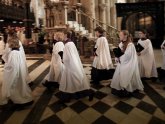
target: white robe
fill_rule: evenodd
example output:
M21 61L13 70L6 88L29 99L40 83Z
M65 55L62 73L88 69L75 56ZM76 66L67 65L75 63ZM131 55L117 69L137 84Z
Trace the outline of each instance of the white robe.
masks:
M74 93L76 92L85 90L90 89L89 80L88 80L83 68L81 61L79 57L79 55L75 45L73 42L69 42L65 44L65 46L63 55L63 59L64 67L65 67L61 78L59 90L65 92L70 93Z
M19 47L22 57L23 61L24 60L26 67L25 69L27 74L26 78L27 82L27 83L31 83L32 81L29 75L28 68L26 62L26 58L23 46L22 45L21 41L19 41L20 49ZM8 57L10 53L11 49L9 47L7 42L6 45L2 58L6 63L8 61Z
M8 54L8 60L5 64L4 67L3 82L2 80L0 104L6 104L9 99L11 99L14 103L19 104L23 104L29 102L33 100L31 92L31 90L27 84L26 75L27 77L26 67L24 59L22 59L22 53L21 51L13 50Z
M139 90L143 90L143 85L140 78L139 70L138 65L138 61L136 51L133 43L129 43L126 49L124 54L118 59L120 59L120 63L118 63L113 77L112 80L111 84L111 88L113 88L117 90L124 90L124 89L130 92L134 92L133 91L138 89Z
M162 67L161 67L164 71L165 69L165 46L162 44L165 44L165 39L164 41L161 45L161 48L163 60Z
M113 68L112 60L111 57L109 47L108 42L106 38L107 37L101 37L97 39L95 47L96 49L97 47L96 52L97 56L94 57L93 65L91 65L95 68L100 69L105 69L109 70L109 69Z
M53 82L59 82L61 78L61 74L63 69L63 66L61 58L59 54L57 54L61 51L63 51L64 47L64 46L63 42L58 42L54 45L53 46L53 51L50 65L50 69L48 74L45 79L48 81Z
M0 40L0 55L2 55L4 53L5 45L4 41L2 40Z
M147 78L154 77L158 77L158 74L157 73L155 59L153 49L151 41L148 39L147 39L144 41L141 40L141 39L137 42L140 44L144 47L144 51L143 49L140 53L142 54L139 56L138 55L139 65L139 69L141 77L145 77Z

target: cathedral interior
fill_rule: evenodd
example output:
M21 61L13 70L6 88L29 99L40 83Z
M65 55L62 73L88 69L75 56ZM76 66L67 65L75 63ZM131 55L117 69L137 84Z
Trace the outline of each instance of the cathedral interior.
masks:
M164 88L165 84L165 74L164 76L164 80L157 80L154 82L147 80L143 81L144 90L137 95L130 98L119 98L111 94L111 89L110 87L111 79L107 80L103 80L99 86L91 85L91 89L95 91L94 99L90 101L86 98L70 101L72 102L61 104L59 101L60 90L56 89L51 92L42 85L45 77L49 73L53 36L53 34L58 31L68 30L74 33L72 39L75 44L78 51L86 74L90 81L91 78L91 72L93 57L93 50L96 38L94 30L98 25L105 30L106 39L107 38L114 65L115 65L115 60L112 49L117 47L120 41L118 34L120 30L127 30L133 35L133 42L137 42L139 38L138 32L143 29L147 30L152 43L157 68L161 67L163 62L162 54L160 46L165 39L165 0L0 0L0 35L6 44L7 40L7 33L8 29L15 29L20 40L24 48L26 56L26 60L29 74L33 82L31 87L34 100L33 105L23 110L12 110L12 103L9 102L6 106L0 107L0 124L78 124L132 124L165 124L165 92ZM0 62L0 86L3 79L4 64Z

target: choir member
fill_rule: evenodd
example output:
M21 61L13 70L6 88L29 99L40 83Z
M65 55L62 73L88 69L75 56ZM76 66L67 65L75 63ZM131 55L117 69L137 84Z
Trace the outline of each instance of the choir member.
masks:
M24 63L26 66L25 71L26 69L26 76L27 74L26 78L27 82L31 87L33 84L33 83L31 79L29 74L28 69L26 62L26 58L25 53L23 46L21 42L18 38L16 33L15 30L11 29L10 31L9 29L8 35L8 39L14 39L12 38L16 39L15 38L19 40L19 42L20 48L19 48L21 52L22 58L23 60L24 58L24 62L26 63ZM2 56L2 59L6 62L8 58L8 56L11 50L9 47L9 43L7 41L6 46L4 52Z
M161 69L165 70L165 39L161 45L161 49L163 58L163 61Z
M95 30L97 38L96 43L94 49L94 58L92 66L91 75L91 79L94 81L90 82L94 84L99 84L101 80L106 80L112 78L113 68L112 70L113 66L113 65L111 57L109 45L107 40L105 36L104 35L104 31L101 27L97 27Z
M0 59L2 64L4 64L4 62L2 58L2 56L4 52L5 46L5 42L3 40L2 36L0 36Z
M161 82L165 82L165 76L164 78L165 72L165 39L161 45L162 57L163 61L162 62L162 66L156 70L158 70L158 75L159 79ZM165 89L165 88L164 87L164 89Z
M57 88L58 86L58 84L61 78L61 74L63 69L62 59L63 55L64 44L63 43L64 33L62 32L56 32L56 42L57 43L53 44L53 49L51 61L50 65L50 69L48 74L45 79L46 79L46 82L42 84L45 86L49 89L52 87L53 87Z
M156 67L154 54L152 45L151 41L147 38L148 36L146 35L148 35L146 31L144 30L140 31L139 34L140 40L139 38L138 43L139 44L144 48L141 52L136 53L138 54L139 68L140 74L142 79L145 78L151 78L154 82L158 76Z
M120 97L131 97L134 92L139 90L143 90L143 85L141 80L140 77L138 65L138 60L136 51L133 43L132 42L131 37L128 31L126 30L122 30L119 35L121 42L119 45L119 46L123 53L118 59L118 61L116 69L112 79L111 85L110 85L112 89L112 94L116 95Z
M62 74L60 83L59 90L62 91L62 95L63 94L61 98L63 102L69 102L71 98L71 96L78 95L78 97L81 96L89 96L89 100L92 100L93 98L93 93L91 89L90 91L90 85L89 80L88 80L82 65L77 49L75 45L71 40L71 33L69 32L64 32L65 35L64 36L65 38L64 39L65 45L63 53L63 58L64 70Z
M25 59L22 58L22 52L20 49L19 41L18 38L14 37L8 40L8 46L10 50L8 54L8 57L6 62L5 60L3 79L1 89L1 97L0 104L2 105L7 104L7 103L9 99L17 106L14 107L20 108L24 107L33 103L32 93L30 88L27 83L26 77L27 75L26 68Z

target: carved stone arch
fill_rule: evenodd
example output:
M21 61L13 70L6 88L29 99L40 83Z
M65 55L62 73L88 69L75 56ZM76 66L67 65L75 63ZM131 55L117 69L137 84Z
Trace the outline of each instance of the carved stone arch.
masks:
M118 3L116 4L117 12L117 17L122 17L121 28L122 29L127 29L126 23L128 19L132 14L140 12L146 13L151 16L155 23L154 32L155 30L155 35L154 37L152 36L153 39L151 39L154 47L160 48L160 46L163 40L164 34L164 2L145 2L141 3Z

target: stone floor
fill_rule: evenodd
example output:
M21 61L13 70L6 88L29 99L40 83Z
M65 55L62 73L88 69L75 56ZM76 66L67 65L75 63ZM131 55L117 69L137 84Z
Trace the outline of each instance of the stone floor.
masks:
M12 103L10 103L4 108L0 108L0 124L65 124L78 124L76 123L83 124L133 124L131 123L138 124L165 124L165 90L162 89L165 85L161 82L158 81L156 82L147 81L143 82L144 86L144 92L141 92L135 96L131 98L126 98L122 99L114 96L111 93L111 89L109 86L111 80L102 81L101 85L96 87L95 86L91 86L96 92L95 96L93 101L89 102L87 98L85 98L78 100L74 100L69 103L65 104L59 103L59 96L60 92L56 89L54 92L50 92L44 88L41 84L44 80L44 76L45 77L49 70L49 65L50 61L47 60L48 56L38 55L27 55L27 63L30 75L34 83L32 87L34 99L34 104L30 107L24 110L19 111L15 111L11 110ZM83 59L83 66L86 73L90 80L91 59ZM160 66L162 62L161 54L161 50L154 50L155 54L157 66ZM3 72L3 65L0 65L0 81L1 83Z

